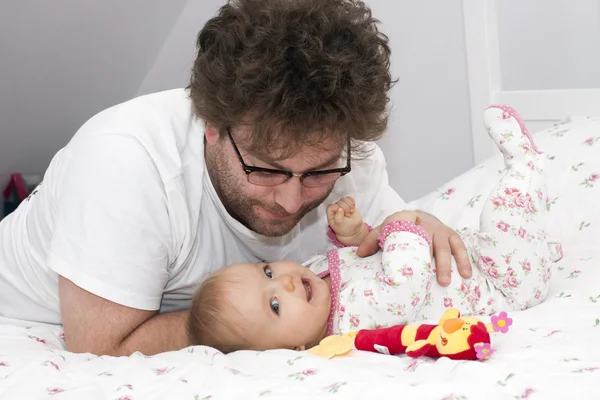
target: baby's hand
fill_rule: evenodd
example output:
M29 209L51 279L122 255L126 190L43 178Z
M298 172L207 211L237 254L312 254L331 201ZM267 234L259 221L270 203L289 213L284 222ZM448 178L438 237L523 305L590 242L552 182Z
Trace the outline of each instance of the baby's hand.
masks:
M344 197L334 204L327 205L327 217L329 225L336 234L337 240L346 245L359 245L365 237L364 232L368 233L368 229L365 225L352 197Z

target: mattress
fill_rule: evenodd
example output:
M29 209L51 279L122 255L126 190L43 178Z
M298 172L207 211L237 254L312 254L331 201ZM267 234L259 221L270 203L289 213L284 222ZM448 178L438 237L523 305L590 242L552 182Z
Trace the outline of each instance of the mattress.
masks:
M595 148L596 138L600 139L600 121L587 119L579 122L566 123L533 136L543 150L547 150L550 175L547 204L550 232L564 243L565 257L554 266L550 296L544 303L529 310L511 313L514 322L507 334L492 335L492 345L496 352L487 361L453 361L446 359L412 358L354 351L345 356L327 360L302 352L283 350L260 352L246 351L225 355L211 348L198 346L152 356L136 353L128 357L109 357L65 352L61 327L0 319L0 399L190 399L291 399L316 398L363 399L367 398L452 399L600 399L600 282L600 211L595 206L600 197L600 144ZM501 161L497 156L410 205L432 212L448 224L457 227L476 224L481 203L499 175Z

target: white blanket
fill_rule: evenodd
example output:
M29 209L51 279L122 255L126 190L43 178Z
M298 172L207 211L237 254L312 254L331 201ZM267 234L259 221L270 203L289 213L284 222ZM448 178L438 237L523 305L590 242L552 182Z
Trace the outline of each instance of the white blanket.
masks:
M555 188L549 207L563 208L569 217L555 219L553 228L567 243L565 257L556 267L549 299L541 305L526 311L511 314L514 322L507 335L493 334L492 345L497 350L490 360L457 362L446 359L417 359L356 352L330 361L295 351L239 352L225 356L210 348L196 347L150 357L139 354L118 358L64 352L60 328L0 319L0 399L105 399L254 399L335 398L344 399L389 398L422 399L599 399L600 359L600 247L596 245L600 230L600 217L592 207L600 198L594 187L595 179L589 174L600 171L600 152L596 151L582 166L565 159L557 169L577 166L568 180L553 172ZM499 158L477 168L414 204L442 215L445 222L458 225L477 222L477 196L483 196L497 174ZM567 137L570 141L556 144L564 154L565 143L579 144L589 153L591 145L580 139L589 135L600 136L600 121L593 125L565 126L576 133L555 135L558 130L543 133L549 142ZM577 198L578 204L561 204L561 199ZM579 173L593 178L582 184ZM577 189L583 191L575 195L568 191Z
M507 335L493 335L492 344L498 351L486 362L417 359L356 352L338 359L326 360L295 351L241 352L225 356L210 348L197 347L150 357L139 354L119 358L72 354L64 351L59 329L44 326L18 327L5 320L0 322L0 399L38 399L52 397L58 399L221 399L338 398L342 399L389 398L424 399L500 399L526 398L539 399L597 399L600 375L600 289L600 255L585 259L567 258L560 262L554 278L556 283L547 302L528 311L512 314L514 322Z

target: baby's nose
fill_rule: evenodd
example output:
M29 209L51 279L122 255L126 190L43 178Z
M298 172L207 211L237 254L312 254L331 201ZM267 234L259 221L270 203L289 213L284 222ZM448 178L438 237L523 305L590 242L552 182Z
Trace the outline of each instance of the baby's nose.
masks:
M293 278L289 275L283 275L279 277L279 280L282 285L286 291L290 292L294 292L295 291L295 287L293 282Z

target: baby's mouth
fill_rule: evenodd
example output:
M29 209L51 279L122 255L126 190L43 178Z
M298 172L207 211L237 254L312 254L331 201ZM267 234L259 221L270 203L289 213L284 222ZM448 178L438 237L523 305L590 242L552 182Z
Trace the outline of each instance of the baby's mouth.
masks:
M312 292L312 288L310 284L307 280L302 280L302 283L305 289L307 302L311 302L310 301L312 298L313 293Z

